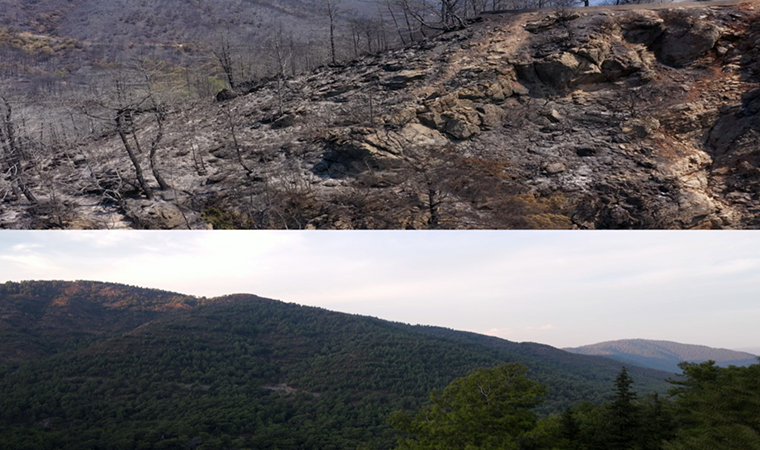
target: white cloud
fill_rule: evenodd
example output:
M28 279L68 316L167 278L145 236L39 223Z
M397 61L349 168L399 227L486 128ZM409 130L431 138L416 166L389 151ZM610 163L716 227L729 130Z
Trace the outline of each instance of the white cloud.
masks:
M126 243L134 244L137 241L141 240L144 234L149 234L150 232L135 233L119 231L118 232L98 231L68 231L64 232L59 232L61 240L69 241L83 244L85 247L98 248L110 248L120 246Z
M507 339L513 334L514 330L507 328L493 328L485 332L475 331L484 334L502 338Z
M39 255L25 254L27 255L0 255L0 260L6 261L14 265L5 269L10 271L15 269L16 271L20 270L25 271L32 269L33 270L46 270L57 269L57 266L51 261L49 259Z
M11 250L15 252L23 252L38 248L43 248L42 244L34 243L20 243L15 245L11 246Z

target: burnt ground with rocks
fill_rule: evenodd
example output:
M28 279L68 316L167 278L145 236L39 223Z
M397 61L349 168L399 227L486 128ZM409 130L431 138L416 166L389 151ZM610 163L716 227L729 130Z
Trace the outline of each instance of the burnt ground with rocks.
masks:
M136 112L125 138L143 148L137 155L149 192L138 181L120 135L114 129L61 148L47 149L22 163L23 185L36 195L31 202L19 188L19 179L6 175L0 213L0 226L7 228L298 228L302 229L555 228L608 229L758 228L760 217L760 4L749 2L737 5L647 10L575 9L485 16L465 29L446 33L411 46L284 79L262 80L190 108L165 108L160 130L150 111ZM167 183L162 189L150 172L150 150L160 131L153 161Z

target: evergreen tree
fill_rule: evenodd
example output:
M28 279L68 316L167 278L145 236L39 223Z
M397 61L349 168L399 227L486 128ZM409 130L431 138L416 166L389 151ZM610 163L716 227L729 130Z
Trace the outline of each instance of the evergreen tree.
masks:
M640 410L638 405L635 402L637 395L631 388L633 382L632 378L628 375L627 369L623 367L617 377L615 384L615 395L608 408L609 418L609 434L607 437L609 448L617 450L626 450L634 448L638 437L641 426Z
M663 442L674 437L674 426L671 405L655 393L647 398L647 401L642 404L642 424L640 444L641 450L661 450Z
M675 397L676 415L679 427L676 438L664 445L665 450L760 450L760 364L744 367L719 368L713 360L698 364L692 363L681 363L683 380L671 380L675 387L670 391Z
M581 426L573 409L567 407L560 416L559 425L559 436L562 448L570 450L579 450L585 447L582 445Z

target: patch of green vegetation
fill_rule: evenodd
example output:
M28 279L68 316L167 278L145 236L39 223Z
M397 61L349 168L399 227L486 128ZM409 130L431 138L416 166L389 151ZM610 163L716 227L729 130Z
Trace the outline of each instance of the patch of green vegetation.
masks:
M208 82L213 92L218 92L226 88L226 82L221 79L215 76L210 76L212 77L208 77Z
M664 399L657 395L647 395L641 400L632 388L633 380L624 367L615 379L612 398L602 404L583 403L537 421L532 408L539 403L545 387L528 378L525 366L512 363L489 369L482 369L454 381L442 391L431 392L429 403L413 413L401 410L392 413L391 422L402 434L399 440L398 450L504 450L692 450L760 450L760 364L744 367L719 368L710 361L701 364L681 363L683 380L672 380L671 397Z
M204 210L201 215L201 219L205 222L209 223L214 229L220 230L247 229L253 228L253 223L248 219L238 212L218 207L211 207Z

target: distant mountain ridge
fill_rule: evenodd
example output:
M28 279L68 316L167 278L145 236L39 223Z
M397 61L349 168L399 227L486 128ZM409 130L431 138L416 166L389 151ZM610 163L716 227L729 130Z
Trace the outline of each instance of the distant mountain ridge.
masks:
M669 341L638 339L625 339L623 340L609 341L573 348L565 348L566 351L578 354L604 356L622 362L655 369L675 372L679 372L678 363L683 361L698 362L713 360L720 366L725 367L731 365L744 366L758 363L758 356L749 353L726 349L714 348L702 345L683 344Z
M748 353L750 354L760 356L760 347L744 347L740 348L736 348L732 350Z

